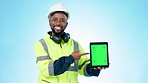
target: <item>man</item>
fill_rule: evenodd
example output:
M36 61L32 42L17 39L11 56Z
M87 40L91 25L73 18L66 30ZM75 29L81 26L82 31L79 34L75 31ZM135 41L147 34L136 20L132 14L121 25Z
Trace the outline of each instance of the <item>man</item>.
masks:
M78 83L78 73L82 75L89 76L98 76L100 72L101 68L94 68L96 69L91 68L89 58L86 56L85 55L90 53L84 53L83 49L79 43L72 39L70 37L68 33L64 32L68 24L67 19L68 21L69 16L69 12L67 11L66 7L61 4L56 4L51 7L48 17L50 26L52 31L49 31L46 36L46 37L36 42L35 43L34 47L36 58L37 59L36 63L40 71L40 73L38 79L38 83Z

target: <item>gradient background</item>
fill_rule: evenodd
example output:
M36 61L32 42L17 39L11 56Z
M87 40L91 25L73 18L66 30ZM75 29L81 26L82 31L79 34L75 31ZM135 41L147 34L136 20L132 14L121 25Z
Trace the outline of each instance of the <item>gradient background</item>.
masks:
M96 41L107 41L109 44L109 52L110 64L111 62L110 68L106 69L101 72L99 77L89 77L79 76L79 82L82 83L147 83L148 81L148 43L148 0L86 0L72 0L27 0L0 0L0 60L0 83L37 83L37 79L39 71L36 65L35 60L36 62L33 48L34 42L40 39L45 36L47 31L50 30L48 23L47 15L50 8L53 4L58 3L62 3L69 8L70 15L69 24L66 30L66 32L70 33L71 37L79 42L83 46L85 51L89 53L89 42Z

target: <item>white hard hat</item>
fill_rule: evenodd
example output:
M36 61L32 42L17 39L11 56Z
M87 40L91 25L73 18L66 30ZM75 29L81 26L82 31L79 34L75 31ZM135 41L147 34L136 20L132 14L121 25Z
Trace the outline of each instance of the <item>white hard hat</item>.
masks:
M58 3L54 5L50 8L50 10L48 15L48 19L50 19L53 13L54 14L56 12L61 12L65 13L65 14L69 19L69 14L68 10L63 4L59 3Z

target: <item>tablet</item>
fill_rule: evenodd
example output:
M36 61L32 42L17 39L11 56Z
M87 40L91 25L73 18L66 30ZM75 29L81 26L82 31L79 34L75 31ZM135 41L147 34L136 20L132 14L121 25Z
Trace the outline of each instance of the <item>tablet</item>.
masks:
M93 68L98 67L109 67L109 59L108 46L108 42L90 42L90 57L91 65Z

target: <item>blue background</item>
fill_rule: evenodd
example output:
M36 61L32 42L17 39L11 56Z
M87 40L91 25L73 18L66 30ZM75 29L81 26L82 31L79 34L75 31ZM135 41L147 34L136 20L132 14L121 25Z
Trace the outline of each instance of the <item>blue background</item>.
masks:
M68 19L69 24L66 30L66 32L70 33L71 37L79 42L83 46L85 51L89 53L89 42L96 41L107 41L109 44L109 58L111 63L110 68L106 69L101 72L99 77L89 77L79 76L79 83L92 83L90 82L100 83L144 83L148 82L148 64L147 60L148 56L148 43L147 45L148 39L148 1L146 0L86 0L72 0L27 0L0 0L0 60L0 83L37 83L37 79L39 71L36 65L35 61L36 61L33 48L34 42L40 39L46 35L46 32L50 30L48 23L47 15L50 8L53 4L58 3L62 3L69 8L70 16L69 21Z

